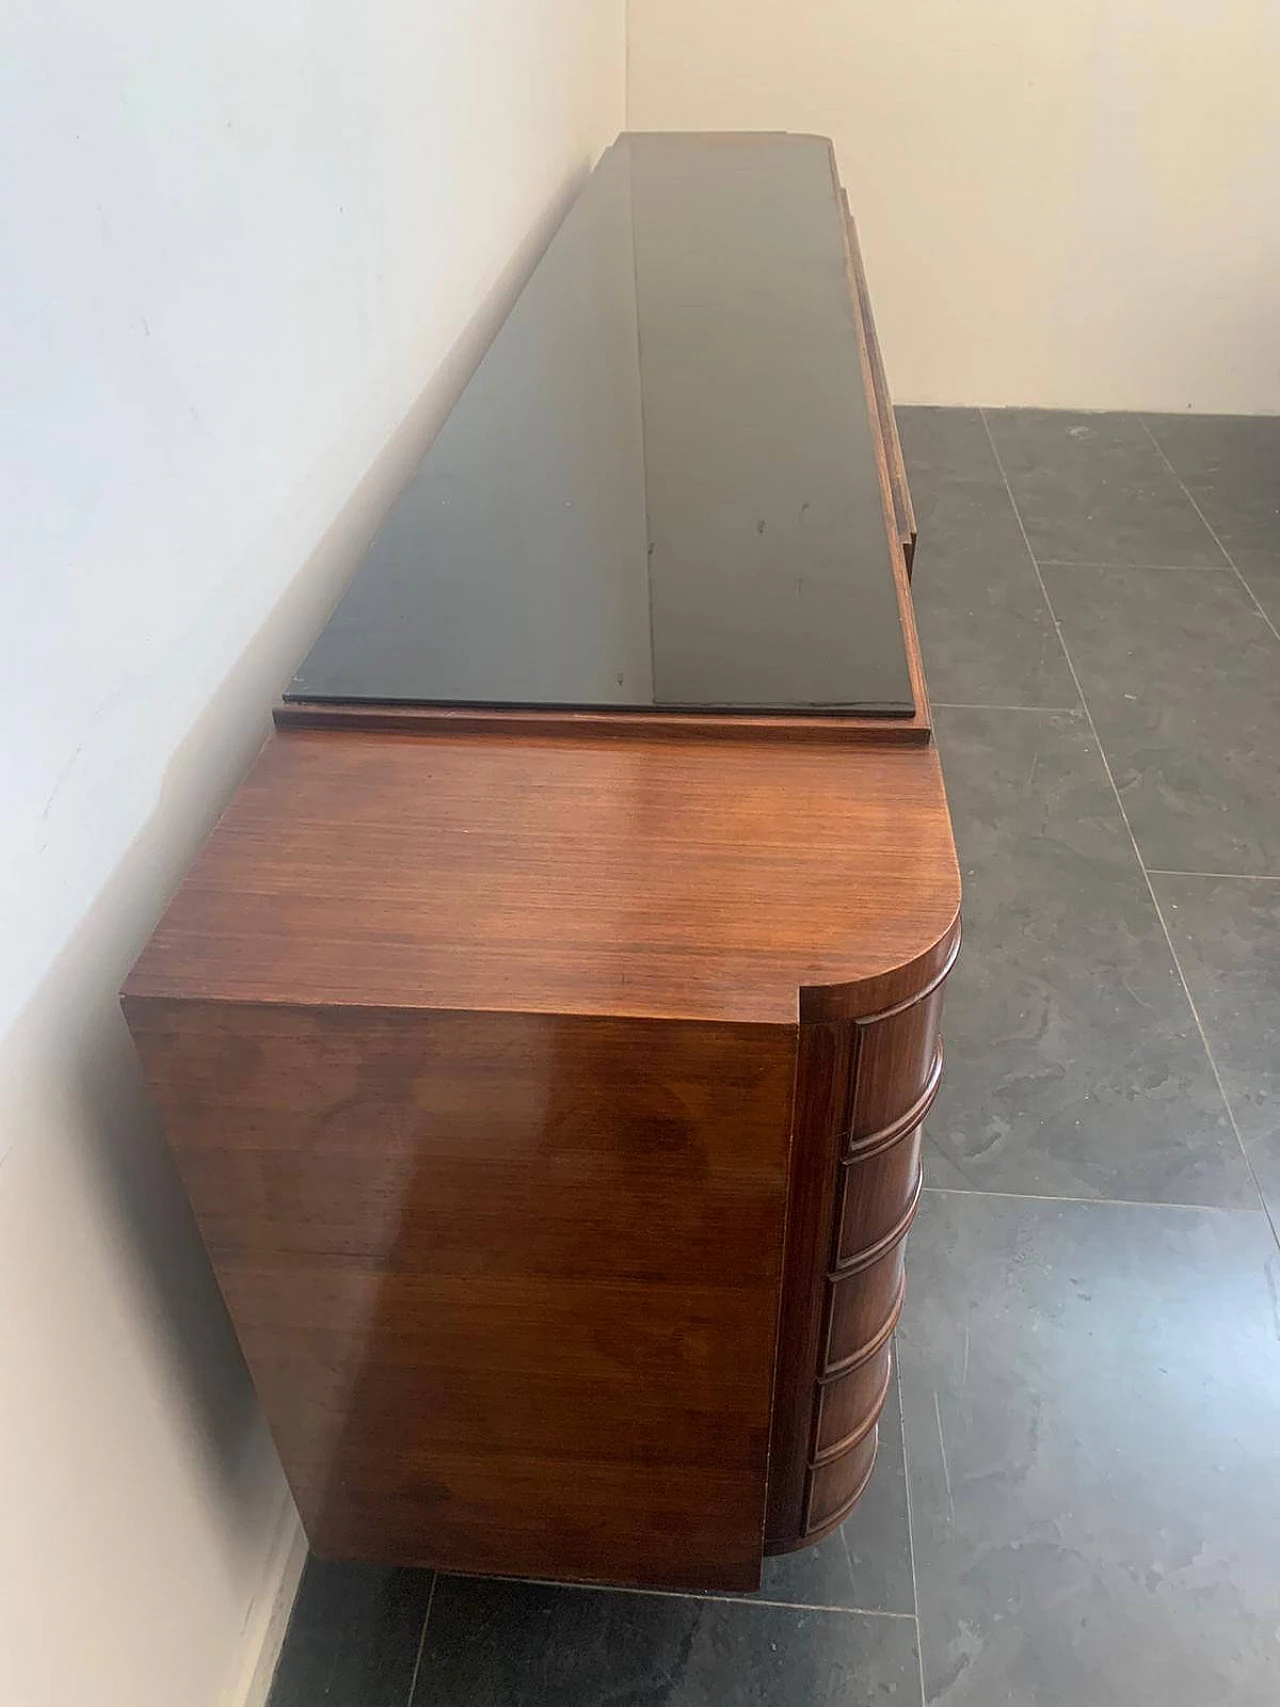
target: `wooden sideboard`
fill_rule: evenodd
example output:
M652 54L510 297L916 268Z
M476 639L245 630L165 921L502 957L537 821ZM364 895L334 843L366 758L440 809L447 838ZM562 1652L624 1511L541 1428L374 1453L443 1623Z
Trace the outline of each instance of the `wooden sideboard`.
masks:
M321 1554L539 1577L743 1590L757 1585L763 1554L811 1543L845 1517L871 1474L920 1176L921 1125L939 1083L941 990L958 946L959 878L915 633L907 571L914 526L858 258L826 143L809 137L622 138L593 177L277 713L275 730L179 889L124 988L124 1010L310 1539ZM615 589L592 583L619 538ZM790 413L765 426L751 389ZM796 696L809 653L822 693ZM638 534L630 456L643 449Z

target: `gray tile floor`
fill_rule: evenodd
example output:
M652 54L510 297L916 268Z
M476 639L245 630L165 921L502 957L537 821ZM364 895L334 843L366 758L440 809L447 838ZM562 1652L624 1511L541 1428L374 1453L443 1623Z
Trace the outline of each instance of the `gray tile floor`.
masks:
M925 1196L910 1248L910 1301L899 1337L899 1374L874 1483L843 1531L809 1552L770 1562L759 1596L710 1598L476 1581L365 1567L309 1565L272 1695L272 1707L853 1707L874 1703L1036 1707L1272 1707L1280 1698L1280 1261L1271 1214L1280 1222L1280 634L1280 420L907 409L901 423L921 531L915 593L966 888L966 947L947 998L948 1081L931 1118Z

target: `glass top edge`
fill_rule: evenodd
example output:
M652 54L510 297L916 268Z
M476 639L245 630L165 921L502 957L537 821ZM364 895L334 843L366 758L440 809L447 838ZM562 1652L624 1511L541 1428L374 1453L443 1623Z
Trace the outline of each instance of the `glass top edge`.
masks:
M815 704L767 702L734 705L712 701L657 704L535 699L515 700L372 696L366 694L330 695L287 690L281 697L282 704L332 707L407 710L476 710L504 712L582 713L603 716L640 716L807 717L894 718L911 719L918 710L913 702L898 701Z

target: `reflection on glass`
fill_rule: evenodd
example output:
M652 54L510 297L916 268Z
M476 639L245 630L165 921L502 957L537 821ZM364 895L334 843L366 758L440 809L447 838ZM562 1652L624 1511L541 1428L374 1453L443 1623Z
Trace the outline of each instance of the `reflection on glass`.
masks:
M910 715L913 709L828 143L815 137L655 135L624 137L609 150L563 224L288 691L291 699L653 709L858 711Z

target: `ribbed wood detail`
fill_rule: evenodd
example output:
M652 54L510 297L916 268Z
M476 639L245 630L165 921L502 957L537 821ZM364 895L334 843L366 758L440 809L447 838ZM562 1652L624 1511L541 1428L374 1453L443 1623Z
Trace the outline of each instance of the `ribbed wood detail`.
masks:
M859 1497L874 1464L876 1426L890 1381L891 1341L904 1301L906 1236L917 1208L922 1182L922 1124L941 1084L941 999L952 955L915 997L860 1020L802 1028L800 1101L821 1118L829 1135L827 1174L810 1187L808 1209L829 1228L825 1238L815 1242L814 1296L821 1302L809 1353L809 1403L795 1414L804 1433L802 1482L795 1482L789 1508L771 1476L795 1475L796 1447L776 1438L771 1473L770 1527L766 1546L777 1552L817 1538L841 1521Z

